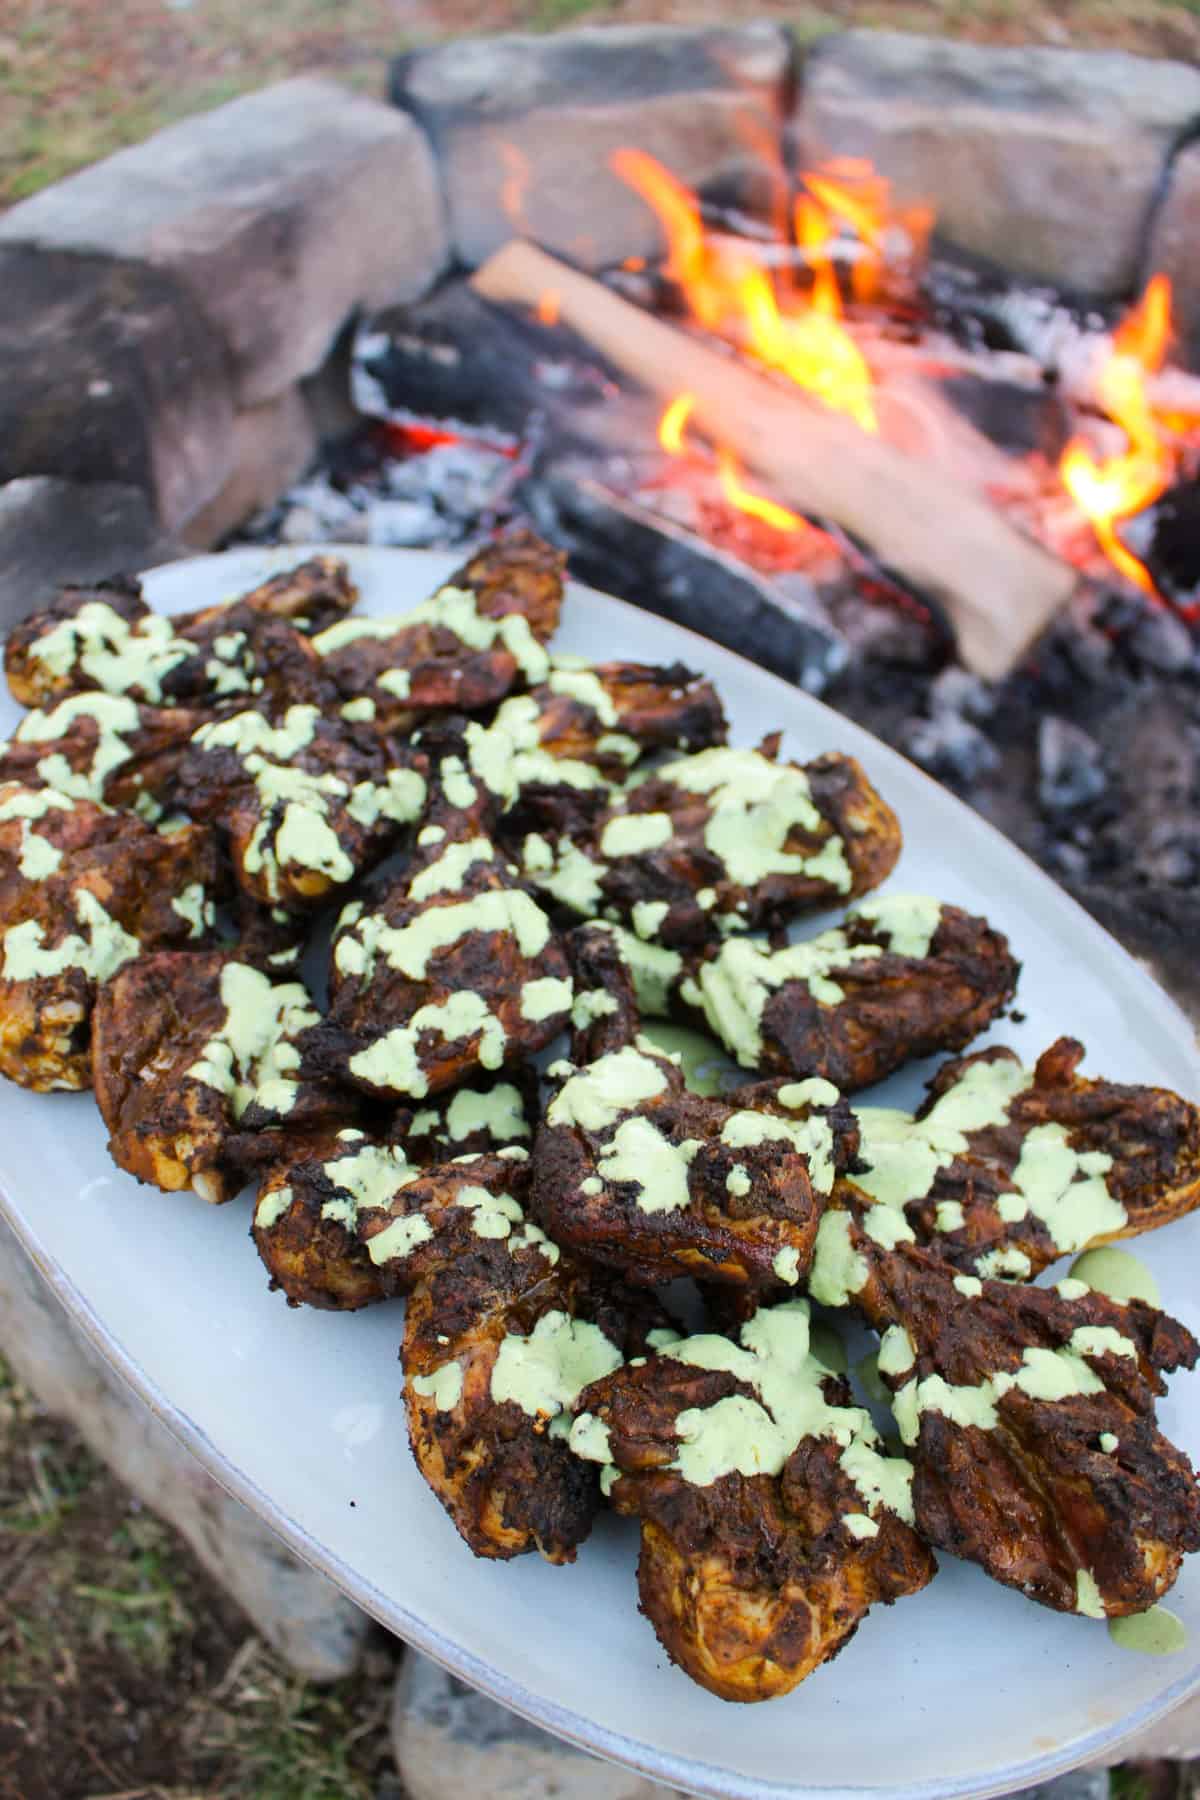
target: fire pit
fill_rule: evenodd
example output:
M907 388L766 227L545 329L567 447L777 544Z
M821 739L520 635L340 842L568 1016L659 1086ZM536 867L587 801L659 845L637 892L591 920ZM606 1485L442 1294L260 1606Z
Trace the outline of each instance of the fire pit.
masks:
M1200 1009L1191 951L1199 923L1197 619L1200 608L1200 381L1184 365L1200 308L1188 248L1197 183L1200 76L1185 67L1110 55L986 50L863 32L832 40L803 59L774 27L709 32L645 28L501 39L408 55L393 66L390 109L314 81L293 82L177 128L18 207L0 224L0 252L11 291L56 298L55 350L35 351L41 399L16 417L29 355L22 319L8 350L14 414L2 473L86 483L31 514L30 536L57 544L98 508L104 519L62 572L77 576L162 557L164 534L192 543L337 540L440 548L522 519L566 548L580 577L705 632L824 697L965 794ZM354 408L314 414L311 377L324 360L323 391L339 376Z
M894 205L885 176L859 159L789 175L781 163L763 165L781 201L769 220L702 202L657 161L630 147L613 164L661 223L665 255L632 254L592 277L517 242L420 302L366 322L353 344L353 393L364 419L299 486L250 524L248 538L444 545L521 518L567 548L582 578L695 627L824 696L965 794L1142 954L1155 958L1175 991L1196 998L1188 946L1198 926L1196 626L1200 611L1200 381L1168 361L1173 335L1170 280L1156 273L1134 305L1097 308L929 250L931 213Z

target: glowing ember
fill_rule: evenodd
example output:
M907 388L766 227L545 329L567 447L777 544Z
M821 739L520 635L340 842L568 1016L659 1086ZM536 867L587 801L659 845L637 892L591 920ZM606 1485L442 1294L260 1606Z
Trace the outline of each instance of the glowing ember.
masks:
M556 325L560 316L561 302L561 296L556 290L548 289L539 298L537 309L537 316L540 322L547 327L552 327Z
M1140 303L1124 320L1114 337L1113 353L1100 373L1097 390L1103 407L1128 436L1128 448L1119 455L1097 460L1083 440L1075 437L1062 453L1060 472L1065 485L1093 526L1098 541L1115 568L1142 590L1154 594L1154 583L1145 567L1116 536L1116 524L1146 509L1167 487L1174 476L1176 459L1167 437L1169 424L1155 414L1147 392L1147 377L1161 369L1171 335L1171 287L1166 275L1153 276Z

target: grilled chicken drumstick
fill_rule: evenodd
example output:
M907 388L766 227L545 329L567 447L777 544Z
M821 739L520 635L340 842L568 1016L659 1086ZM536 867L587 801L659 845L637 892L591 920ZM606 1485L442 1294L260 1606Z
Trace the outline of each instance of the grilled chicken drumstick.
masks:
M193 824L159 831L137 817L46 788L4 783L0 785L0 1074L38 1091L87 1088L92 1078L92 1015L99 987L149 950L211 942L215 903L224 884L213 835Z
M517 531L479 551L427 601L403 616L344 619L318 635L314 644L328 676L356 713L391 731L403 731L436 713L476 712L503 699L515 686L543 682L551 668L545 645L558 623L562 599L564 555L527 532Z
M709 1691L724 1699L752 1703L785 1694L844 1646L873 1603L888 1603L924 1588L936 1570L930 1552L913 1531L912 1466L885 1453L867 1413L852 1403L848 1385L811 1354L807 1303L792 1301L761 1309L742 1329L740 1344L709 1334L674 1341L657 1334L655 1356L639 1365L631 1363L583 1390L569 1441L576 1454L605 1464L601 1483L616 1509L641 1520L640 1605L672 1660Z
M1100 1617L1143 1611L1162 1597L1175 1579L1185 1552L1200 1549L1200 1490L1188 1459L1157 1430L1154 1401L1165 1390L1160 1373L1194 1365L1200 1346L1182 1325L1139 1300L1123 1305L1070 1280L1053 1289L966 1276L915 1243L900 1211L872 1203L847 1183L820 1228L809 1292L824 1304L853 1304L882 1335L878 1361L914 1471L913 1496L917 1529L933 1544L978 1563L993 1577L1051 1608Z
M535 1141L533 1213L558 1242L647 1285L689 1274L703 1281L779 1291L802 1280L809 1266L822 1206L855 1144L849 1110L826 1081L782 1084L754 1110L689 1092L680 1068L643 1038L564 1075Z
M629 788L596 823L593 851L604 909L660 945L701 944L723 932L779 928L800 914L863 894L879 885L893 869L902 845L898 821L852 758L828 754L804 766L778 760L777 734L757 750L716 746L667 763Z
M422 1473L475 1554L504 1559L536 1549L552 1563L570 1562L589 1531L600 1500L599 1471L570 1452L567 1442L572 1407L584 1385L647 1350L651 1331L670 1327L653 1296L633 1291L560 1251L533 1226L510 1220L507 1236L497 1235L480 1200L458 1226L466 1240L457 1256L417 1285L408 1301L403 1351L405 1396L414 1455Z
M955 1267L968 1273L1031 1277L1064 1254L1156 1228L1200 1205L1200 1109L1167 1090L1087 1078L1076 1073L1085 1051L1077 1041L1062 1037L1043 1054L1031 1071L1009 1050L995 1047L941 1066L917 1115L873 1107L856 1108L861 1137L856 1183L879 1201L901 1207L918 1240Z
M300 1076L297 1037L318 1018L306 989L296 981L275 983L259 970L224 952L149 955L132 964L104 987L97 1008L94 1061L97 1102L110 1134L109 1150L117 1164L141 1180L168 1192L190 1187L212 1204L230 1200L265 1159L281 1157L285 1145L294 1149L317 1132L354 1121L357 1110L353 1097Z
M460 1089L438 1115L453 1135L448 1142L431 1127L405 1129L410 1115L400 1115L388 1140L371 1139L360 1129L342 1129L305 1144L300 1153L285 1154L263 1179L252 1230L263 1262L291 1305L307 1304L328 1310L352 1310L408 1289L423 1271L424 1262L411 1254L435 1235L439 1218L466 1187L476 1193L483 1157L491 1153L486 1171L495 1194L508 1191L505 1182L528 1186L528 1172L513 1167L528 1160L528 1151L513 1140L531 1137L516 1087L504 1082L487 1091Z
M330 1015L305 1041L306 1067L350 1083L384 1101L421 1100L476 1076L521 1060L548 1044L566 1022L574 996L567 960L543 910L516 882L488 833L495 808L456 757L445 757L433 777L434 795L405 877L342 912L333 944Z
M846 1093L877 1082L912 1058L964 1046L997 1016L1013 996L1019 971L1005 938L981 919L927 897L890 894L858 903L838 928L775 951L747 938L732 937L682 977L675 992L675 1006L710 1029L742 1066L773 1074L820 1075Z
M324 717L317 705L295 704L275 723L258 711L241 712L207 724L197 731L178 771L179 801L193 817L218 825L228 843L238 884L253 900L295 911L312 908L373 866L393 847L403 827L418 819L426 802L425 762L418 753L387 746L340 719Z
M5 644L5 670L13 697L28 707L48 707L69 694L98 690L151 705L215 706L235 695L251 698L271 689L299 700L298 683L304 670L318 668L302 637L302 630L319 630L350 609L358 595L339 559L321 556L271 580L236 601L169 618L151 611L136 580L118 576L89 588L67 587L49 606L15 625Z

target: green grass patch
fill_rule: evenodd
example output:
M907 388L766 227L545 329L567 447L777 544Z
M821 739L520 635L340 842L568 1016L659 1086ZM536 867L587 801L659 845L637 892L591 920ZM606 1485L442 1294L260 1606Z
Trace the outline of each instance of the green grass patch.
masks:
M64 1448L47 1440L26 1445L24 1454L7 1467L0 1507L0 1535L49 1536L59 1532L90 1486L99 1464L81 1444Z
M1135 1768L1119 1766L1111 1769L1109 1777L1109 1800L1151 1800L1151 1790L1144 1776Z
M176 1644L191 1632L194 1622L180 1594L171 1558L171 1538L166 1528L148 1514L137 1515L116 1530L112 1542L111 1572L105 1583L79 1582L72 1587L75 1597L85 1602L84 1613L89 1641L121 1652L140 1665L158 1669L167 1667Z
M612 16L612 5L604 0L534 0L523 9L519 21L525 28L537 32L549 32L572 24L599 23Z

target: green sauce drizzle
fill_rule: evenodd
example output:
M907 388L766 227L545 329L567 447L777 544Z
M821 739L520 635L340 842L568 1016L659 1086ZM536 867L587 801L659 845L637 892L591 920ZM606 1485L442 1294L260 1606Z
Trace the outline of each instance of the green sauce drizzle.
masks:
M1158 1605L1143 1613L1109 1619L1107 1631L1114 1644L1123 1649L1150 1655L1170 1655L1182 1651L1188 1643L1188 1631L1182 1621L1166 1607Z

